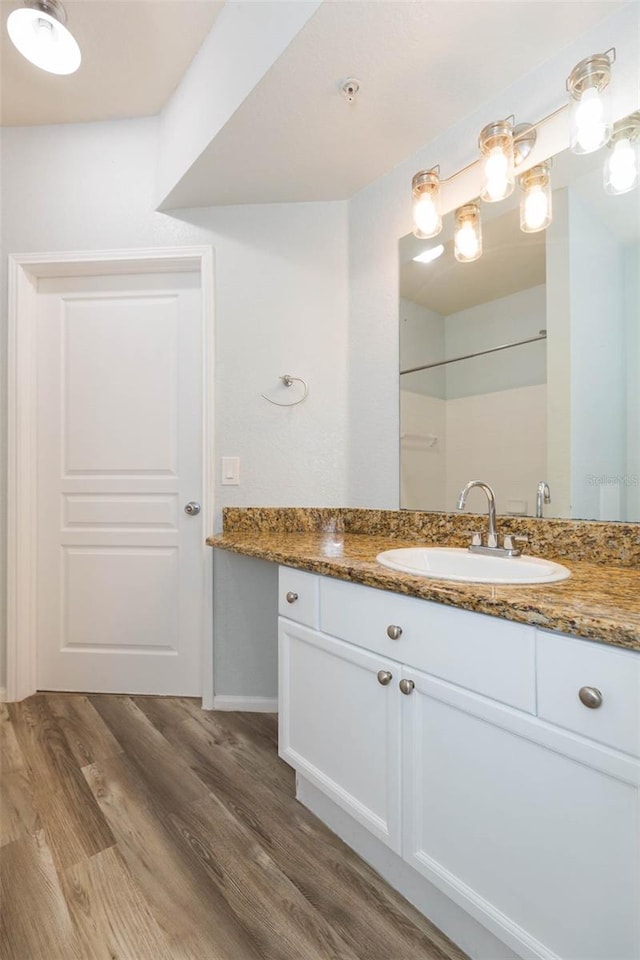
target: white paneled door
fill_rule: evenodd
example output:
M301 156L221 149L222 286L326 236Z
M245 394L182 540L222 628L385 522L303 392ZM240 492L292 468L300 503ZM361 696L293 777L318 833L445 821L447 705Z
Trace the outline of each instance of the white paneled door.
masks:
M202 500L202 313L199 274L188 273L40 280L38 290L38 438L37 689L106 692L197 695L201 694L202 547L204 533L201 513L185 513L185 504Z

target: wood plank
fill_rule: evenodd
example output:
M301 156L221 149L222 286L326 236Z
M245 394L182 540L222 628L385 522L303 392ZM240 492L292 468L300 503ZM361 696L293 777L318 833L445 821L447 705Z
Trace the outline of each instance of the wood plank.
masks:
M8 704L9 713L33 788L33 800L57 866L67 867L114 844L114 839L69 749L65 737L49 711L44 697L37 695L21 702Z
M192 802L206 795L208 790L170 746L168 742L131 698L94 695L89 698L112 733L126 752L127 756L135 765L159 804L168 812L183 804Z
M0 785L0 847L31 833L35 833L42 825L35 806L33 784L26 769L20 769L7 774L3 773Z
M112 847L68 869L61 877L62 886L76 931L83 960L113 960L117 958L134 958L138 960L173 960L174 954L133 879L123 858L116 848Z
M199 711L190 721L199 724L209 738L209 747L214 754L222 752L259 781L268 784L272 789L284 791L289 797L295 789L295 774L292 768L279 759L271 738L243 721L241 714L229 711ZM140 705L144 712L150 708L142 701ZM167 723L165 733L173 727Z
M176 957L203 960L259 960L260 954L188 845L180 841L174 828L163 819L163 806L155 804L153 794L141 776L138 768L128 757L120 755L83 768L83 772L117 840L118 847L160 927L164 932Z
M164 697L132 696L131 699L152 723L155 728L163 734L166 729L193 717L197 719L202 712L201 701L194 698L178 697Z
M249 933L252 940L258 944L260 955L266 960L357 960L357 956L320 914L281 871L252 834L214 796L210 795L170 815L180 835L189 846L205 871Z
M5 703L0 703L0 774L4 775L19 770L23 768L24 762L13 727L9 714L8 708Z
M122 751L121 747L89 700L87 696L79 694L68 694L48 693L43 696L48 707L65 737L69 748L77 763L81 767Z
M5 960L85 960L80 951L64 897L61 890L50 850L46 844L44 831L40 830L35 834L5 845L0 851L0 900L2 907L0 922L0 956Z
M277 749L278 741L278 713L244 712L239 715L246 724L260 732L262 736L268 739Z
M198 723L191 720L166 729L165 734L215 795L238 820L251 830L267 853L313 905L333 924L340 935L363 960L385 960L397 956L435 960L464 960L464 954L443 934L399 894L390 887L344 843L291 795L272 790L236 763L234 754L214 749L213 737ZM279 762L274 755L271 762Z

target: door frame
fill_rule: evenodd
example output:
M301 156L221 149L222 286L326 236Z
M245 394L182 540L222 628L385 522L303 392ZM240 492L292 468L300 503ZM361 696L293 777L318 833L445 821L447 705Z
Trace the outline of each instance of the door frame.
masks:
M202 508L204 530L214 530L214 256L212 246L187 246L180 247L18 254L8 256L8 348L7 573L7 701L21 700L36 692L37 625L36 620L36 568L38 536L37 495L37 382L37 282L40 278L96 276L173 272L199 272L203 321L202 349L203 391L202 441L203 445ZM203 541L202 678L203 709L213 709L213 551Z

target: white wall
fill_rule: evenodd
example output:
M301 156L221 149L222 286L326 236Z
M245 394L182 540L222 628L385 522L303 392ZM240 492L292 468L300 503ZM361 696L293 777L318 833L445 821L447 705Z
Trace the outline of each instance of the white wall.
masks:
M624 307L626 326L627 398L627 457L626 478L627 520L640 523L640 325L638 321L640 316L640 244L635 244L627 247L624 253L625 290Z
M347 206L341 203L212 208L167 215L153 212L157 124L155 120L5 129L2 143L3 286L6 290L6 253L209 244L215 249L216 452L241 456L241 485L216 488L217 518L224 505L343 505L346 501L347 420L346 415L347 320L346 316ZM258 395L277 388L277 377L286 372L306 378L310 387L307 401L287 411L269 404ZM7 419L3 414L0 468L4 488ZM2 297L0 343L6 344L6 296ZM5 403L6 349L2 347L2 399ZM1 542L5 542L3 489ZM220 693L256 692L217 688Z
M446 427L447 405L446 400L401 388L400 399L401 435L400 440L401 464L401 504L403 508L419 510L447 510L445 491L447 460L447 442Z
M616 46L614 112L619 118L637 108L638 48L637 44L639 4L628 4L601 24L583 34L560 55L531 72L385 176L357 194L350 203L349 242L350 269L349 372L349 421L354 425L350 445L349 504L365 507L398 508L399 484L395 458L398 445L397 394L398 328L398 239L411 231L411 176L417 171L440 163L445 178L477 157L477 134L486 123L515 112L518 120L537 120L565 103L565 79L578 61L595 52ZM443 190L444 210L450 210L479 193L478 173L472 170ZM565 148L568 138L562 116L557 124L549 126L549 138L541 137L532 160L540 160ZM541 16L552 16L550 4L541 4ZM446 97L446 88L433 94Z
M539 285L489 302L480 304L445 317L446 355L448 359L537 336L546 326L546 296L545 285ZM512 389L546 382L546 342L541 341L449 365L446 369L446 395L448 399Z
M404 370L445 359L446 355L445 325L443 315L405 298L400 298L399 336L400 340L400 369ZM436 397L445 398L446 367L440 367L432 370L407 374L401 378L401 389Z

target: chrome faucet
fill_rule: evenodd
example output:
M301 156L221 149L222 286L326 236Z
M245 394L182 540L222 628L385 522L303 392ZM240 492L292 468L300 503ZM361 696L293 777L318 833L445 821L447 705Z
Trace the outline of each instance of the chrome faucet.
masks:
M519 556L521 552L514 544L514 540L526 540L526 538L507 535L504 538L503 546L499 546L499 539L496 528L496 516L495 495L492 487L483 481L473 480L467 483L460 493L457 502L457 510L464 509L469 491L475 487L481 488L487 497L488 505L488 531L486 544L483 544L482 534L478 533L473 534L472 541L468 548L470 552L511 557Z
M540 481L537 488L536 505L536 518L543 518L543 503L548 505L551 501L549 485L544 481Z

